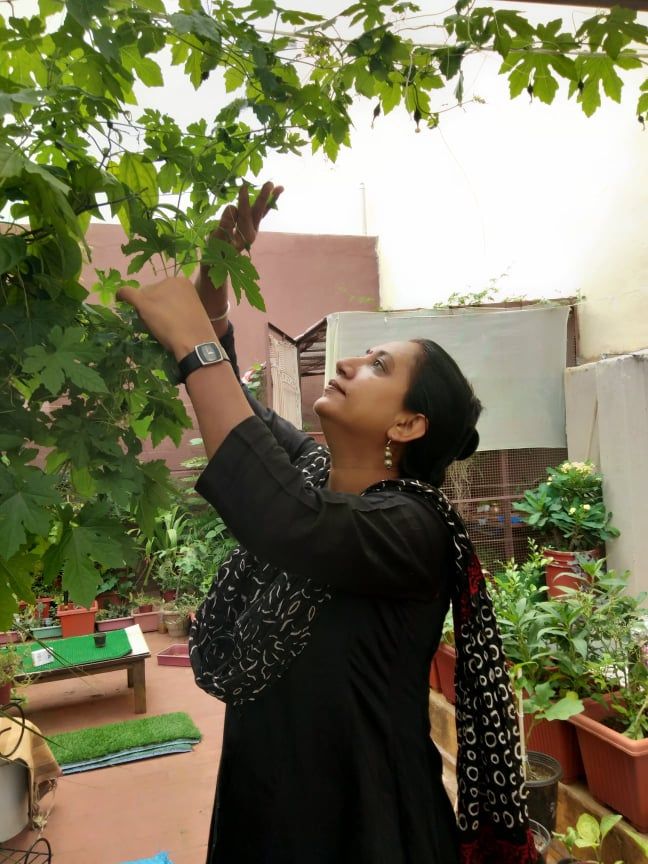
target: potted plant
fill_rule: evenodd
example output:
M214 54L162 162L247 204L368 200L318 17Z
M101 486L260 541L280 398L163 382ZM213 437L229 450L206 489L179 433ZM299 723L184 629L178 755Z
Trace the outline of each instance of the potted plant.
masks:
M134 584L132 576L126 568L109 568L101 571L101 579L96 590L96 597L98 608L102 609L109 605L118 605L124 601L127 597Z
M624 617L610 622L604 649L600 656L590 663L592 674L598 686L598 691L593 699L586 702L584 714L571 720L576 727L584 763L588 786L593 796L624 816L641 832L648 831L648 638L644 628L641 598L625 598L636 605Z
M140 593L131 599L132 607L131 613L135 624L139 625L142 632L153 632L158 630L160 617L159 599L154 598Z
M105 632L114 630L123 629L134 624L134 619L131 614L130 604L126 603L119 604L109 604L97 612L96 617L96 628L98 632Z
M547 469L547 479L534 488L525 492L522 501L513 503L513 509L521 513L526 524L540 532L548 544L545 551L549 560L546 566L546 580L549 596L560 597L566 587L578 589L581 585L584 575L581 562L600 557L601 546L608 540L618 536L620 532L610 524L611 514L605 508L602 489L602 476L591 462L572 462L566 461L557 467Z
M181 637L188 635L189 623L189 614L195 611L200 602L198 597L191 595L184 595L166 603L163 610L162 615L168 634L172 637Z
M62 630L62 635L64 638L82 635L88 635L94 632L95 624L95 617L98 610L98 606L95 600L89 608L84 607L77 604L66 602L59 604L57 608L57 615L59 619Z
M541 753L552 758L553 788L556 792L560 771L565 782L574 782L583 772L575 729L565 720L583 707L572 687L560 680L555 680L556 664L556 647L553 640L551 609L560 601L552 600L543 601L547 588L543 585L545 558L535 542L530 538L528 559L521 565L512 560L496 571L490 580L490 592L505 654L510 665L511 681L517 695L524 722L526 745L530 753ZM534 756L535 761L547 761Z
M52 612L49 617L39 618L31 628L31 632L32 638L37 640L60 637L62 634L62 629L55 614Z
M569 826L564 833L554 833L554 837L562 842L567 849L570 857L561 859L557 864L603 864L604 860L602 848L605 840L617 823L621 820L622 816L617 814L608 814L598 820L589 813L583 813L579 818L575 826ZM648 856L648 842L633 832L627 832L628 834L644 853ZM580 858L580 850L587 850L587 858ZM622 860L617 860L614 864L624 864Z
M11 701L11 692L15 682L15 678L21 669L21 659L16 650L9 646L0 649L0 707L7 704Z

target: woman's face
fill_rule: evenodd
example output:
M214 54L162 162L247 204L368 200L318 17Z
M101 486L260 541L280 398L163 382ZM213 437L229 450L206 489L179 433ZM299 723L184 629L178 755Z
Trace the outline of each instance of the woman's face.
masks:
M417 343L405 341L388 343L369 349L365 355L343 359L336 364L336 377L327 384L322 395L315 403L314 408L326 431L334 425L357 434L368 436L384 443L387 431L404 411L404 400L409 388L420 350Z

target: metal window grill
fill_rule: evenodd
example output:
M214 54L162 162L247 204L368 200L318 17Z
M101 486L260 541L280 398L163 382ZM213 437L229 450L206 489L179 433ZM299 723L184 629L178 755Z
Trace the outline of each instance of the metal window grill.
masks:
M546 467L557 465L568 457L564 448L529 448L479 452L467 461L453 464L447 475L443 490L461 514L484 567L491 570L501 562L514 558L521 563L528 555L528 537L537 538L537 534L527 527L511 506L513 502L520 499L525 490L533 487L546 478Z

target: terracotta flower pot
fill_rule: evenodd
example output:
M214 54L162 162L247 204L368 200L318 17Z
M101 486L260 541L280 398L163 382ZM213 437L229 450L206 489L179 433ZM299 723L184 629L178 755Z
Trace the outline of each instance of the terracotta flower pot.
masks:
M580 590L587 582L587 578L577 560L578 556L585 556L593 560L600 558L600 549L577 552L572 552L544 549L543 553L551 559L545 566L545 576L549 597L559 599L564 595L564 589L571 589Z
M570 718L570 722L576 727L589 789L592 796L622 815L641 832L648 832L648 739L634 740L618 732L601 722L615 713L608 707L592 700L585 700L585 712Z
M11 699L11 695L12 685L10 682L5 684L0 685L0 706L7 705Z
M432 660L430 667L429 681L429 685L431 689L437 692L441 692L441 682L438 670L437 659L436 660L436 653Z
M550 722L543 720L534 727L528 742L528 747L532 750L547 754L559 762L563 773L561 782L568 784L574 783L584 775L584 768L575 727L565 720L554 720ZM530 718L525 718L525 725L530 725Z
M99 609L105 609L108 605L117 606L122 602L122 599L118 592L112 591L107 591L99 594L96 599Z
M58 608L57 613L64 638L75 636L93 634L95 626L95 616L98 609L96 600L89 609L82 607L74 607L67 609L62 605Z
M454 705L456 702L455 679L456 653L454 648L446 643L441 642L435 656L440 683L441 691L449 703Z

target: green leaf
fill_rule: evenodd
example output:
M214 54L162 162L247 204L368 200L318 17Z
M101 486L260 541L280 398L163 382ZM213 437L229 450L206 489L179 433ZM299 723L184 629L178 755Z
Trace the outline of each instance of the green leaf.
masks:
M79 494L84 498L90 498L96 493L96 484L87 467L75 468L74 466L71 470L71 482Z
M566 720L573 716L582 712L584 707L580 699L568 696L561 699L556 702L549 708L545 711L545 719L549 721L558 720Z
M596 846L600 842L601 836L598 821L588 813L584 813L579 818L576 825L577 830L580 836L586 841L588 846Z
M85 524L70 524L65 530L59 545L58 555L63 567L63 586L75 601L84 605L90 605L94 599L99 578L99 571L95 565L99 563L104 567L117 568L124 566L126 562L123 547L114 535L115 524L106 519L105 522L90 520ZM81 519L85 518L82 512Z
M69 14L80 24L82 28L88 27L92 20L93 5L91 0L66 0L66 3Z
M10 629L13 619L13 614L19 610L17 600L22 600L28 603L33 603L36 599L31 589L32 574L37 563L36 556L32 554L20 553L7 560L0 555L0 630Z
M60 502L60 497L55 487L55 480L36 468L22 465L10 472L6 467L0 467L0 548L5 559L11 558L26 541L28 532L37 536L46 536L53 518L48 508Z
M17 177L21 174L23 167L24 159L22 155L17 151L4 146L0 146L0 179Z
M25 372L38 376L53 396L58 396L61 392L65 379L69 380L83 391L91 393L108 393L105 382L98 372L82 363L83 359L92 360L94 353L92 347L83 341L83 331L77 327L67 328L64 332L57 324L49 334L49 346L36 345L25 350L26 359L22 365Z
M23 238L17 235L3 234L0 237L0 275L12 270L26 257L27 251L27 247Z
M231 92L242 86L245 80L245 75L242 69L237 66L231 66L224 72L224 79L226 92Z
M622 818L622 816L617 814L609 814L602 817L600 824L601 841L603 841L607 835Z
M155 520L157 513L169 503L172 490L169 471L165 463L160 460L155 460L141 464L141 474L143 481L142 491L137 497L135 503L135 516L141 529L145 536L149 537L153 536L155 529Z
M148 208L154 208L158 202L157 174L154 166L149 160L137 153L125 152L119 164L117 174L119 180L133 192L137 194Z

